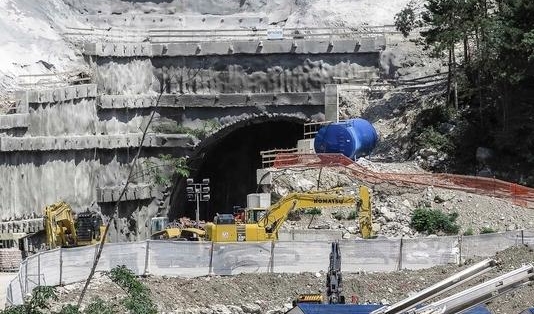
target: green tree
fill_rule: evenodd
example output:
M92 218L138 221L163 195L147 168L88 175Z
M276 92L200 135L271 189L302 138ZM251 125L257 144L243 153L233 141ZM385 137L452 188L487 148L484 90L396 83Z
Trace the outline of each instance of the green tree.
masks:
M421 26L421 22L419 20L417 15L416 10L415 2L413 0L408 3L408 5L395 15L394 19L394 23L396 27L396 29L402 33L404 37L408 37L409 35L416 27Z

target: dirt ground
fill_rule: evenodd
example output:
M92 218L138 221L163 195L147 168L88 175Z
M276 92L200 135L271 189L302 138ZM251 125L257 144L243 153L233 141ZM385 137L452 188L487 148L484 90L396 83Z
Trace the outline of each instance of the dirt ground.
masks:
M17 274L15 273L8 273L0 272L0 310L4 309L6 301L6 290L5 290L8 284Z

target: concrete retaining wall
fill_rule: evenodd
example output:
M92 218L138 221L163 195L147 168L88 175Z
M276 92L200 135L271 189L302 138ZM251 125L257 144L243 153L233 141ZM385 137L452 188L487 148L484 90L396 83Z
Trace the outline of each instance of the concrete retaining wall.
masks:
M378 68L378 54L348 54L336 55L332 54L302 55L301 54L221 56L211 58L195 57L178 57L127 58L110 61L106 59L97 59L95 78L99 91L105 94L115 95L147 94L159 92L165 87L164 92L171 94L186 94L283 93L323 92L324 85L336 83L335 77L353 78L366 77L369 72Z

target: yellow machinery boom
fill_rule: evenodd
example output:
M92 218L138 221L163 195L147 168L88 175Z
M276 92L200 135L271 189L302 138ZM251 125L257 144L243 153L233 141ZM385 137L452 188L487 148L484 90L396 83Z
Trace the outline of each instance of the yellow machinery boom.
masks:
M259 217L254 213L255 219L247 219L245 223L241 223L235 220L232 215L220 215L216 216L213 223L207 223L205 227L207 240L218 242L257 241L278 240L278 232L289 213L293 210L303 208L310 208L331 207L353 205L366 205L365 211L360 210L360 228L364 238L368 238L371 233L371 215L369 193L367 187L360 187L360 196L343 196L331 193L320 192L292 193L282 198L278 202L267 209L264 214ZM365 219L361 217L362 213L366 215ZM362 229L362 222L365 223Z
M61 201L46 207L44 211L44 221L46 233L46 246L51 249L63 246L77 246L77 238L74 220L71 207L66 203Z
M60 201L46 207L44 211L44 220L46 239L45 243L47 248L52 249L58 247L69 247L89 245L98 243L105 227L102 223L102 219L97 213L87 212L78 214L77 220L74 218L73 211L69 204L63 201Z

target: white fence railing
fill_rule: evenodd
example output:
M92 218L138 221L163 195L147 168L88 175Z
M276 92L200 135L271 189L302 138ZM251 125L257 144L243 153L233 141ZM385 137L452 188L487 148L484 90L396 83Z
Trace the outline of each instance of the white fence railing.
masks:
M151 274L156 275L191 277L214 275L232 275L242 273L262 273L269 272L282 273L317 272L328 268L330 248L330 241L294 241L232 243L154 241L153 241L118 243L106 243L96 271L108 271L118 265L125 265L137 275ZM467 258L492 256L497 252L518 244L534 244L534 230L528 231L519 230L500 233L461 237L456 236L408 239L340 240L343 272L374 271L386 272L401 269L418 269L458 262ZM47 251L31 256L22 262L17 276L8 284L6 293L8 305L22 303L26 295L39 285L63 285L85 280L89 274L98 246L82 247Z

